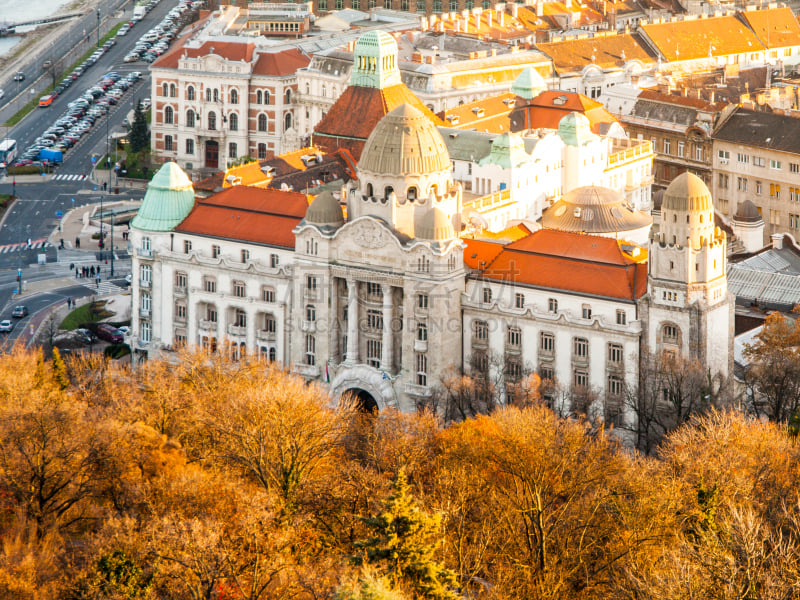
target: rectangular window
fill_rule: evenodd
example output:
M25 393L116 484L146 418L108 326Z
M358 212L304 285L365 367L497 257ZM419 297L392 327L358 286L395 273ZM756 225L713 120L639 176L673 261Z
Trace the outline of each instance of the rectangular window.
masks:
M426 294L417 294L417 307L420 309L427 309L429 306L429 296Z
M592 318L592 311L590 306L588 305L583 305L582 308L582 318L587 320Z
M551 355L554 351L554 336L552 333L548 333L542 332L540 335L540 341L539 348L541 352L550 353Z
M271 268L277 268L279 265L279 255L275 254L271 254L270 257L270 264Z
M626 312L623 310L617 310L616 313L616 321L618 325L626 325Z
M558 303L557 299L551 298L549 299L548 300L548 312L553 313L555 313L554 314L558 312Z
M547 380L554 381L554 370L552 366L546 365L540 365L539 370L539 375L542 380Z
M664 154L668 155L671 154L671 140L667 139L664 139L663 144Z
M800 174L800 164L796 163L789 163L789 167L790 173L795 174Z
M685 157L685 143L679 141L677 147L677 151L678 157L683 158Z
M623 383L622 378L617 375L609 375L607 379L607 396L616 398L622 395L622 389Z
M274 303L275 301L275 292L274 288L265 286L261 290L261 298L263 302Z
M759 167L764 167L766 163L766 159L762 157L756 156L754 154L753 159L753 165Z
M489 288L483 288L483 303L487 304L492 302L492 290Z
M573 358L586 358L588 355L588 340L584 338L573 338Z
M721 160L725 161L729 160L730 156L730 155L729 151L722 150L718 150L718 158Z
M170 135L166 135L165 138L165 150L168 151L172 151L173 149L173 137Z
M573 383L574 387L579 388L584 388L588 387L588 372L584 370L575 370L573 373Z
M622 363L623 357L623 349L622 345L613 343L609 343L608 346L607 358L609 365L618 366Z
M185 150L186 154L191 155L195 154L194 153L194 140L190 138L185 141Z
M525 299L524 294L520 293L516 293L515 296L515 308L521 309L524 308L525 303Z
M488 332L489 330L487 321L478 320L473 322L473 329L474 339L484 341L488 340Z
M704 150L702 146L698 145L695 148L695 160L699 162L704 162Z
M741 191L746 192L747 190L747 179L742 177L738 177L737 180L737 187L738 191Z
M416 339L420 341L427 341L428 337L428 332L426 323L419 323L417 326L417 330Z
M192 250L192 242L189 240L184 240L183 245L184 249L184 253L187 254L191 252Z
M375 331L383 331L383 316L381 310L367 310L367 325L368 329Z
M740 163L745 164L749 164L750 159L750 155L742 153L738 153L737 156L737 161Z
M305 355L304 359L306 365L314 366L316 362L315 353L316 341L314 335L305 335Z
M306 288L309 290L316 290L317 288L318 282L318 278L315 276L311 275L307 275L306 278Z
M204 277L203 281L204 283L204 289L206 292L215 293L216 291L216 280L212 277Z
M756 181L756 194L758 195L762 195L763 187L762 182L760 181Z
M175 275L175 286L181 288L187 287L187 274L182 272L177 272Z
M217 312L216 307L212 305L208 305L206 311L206 319L213 323L217 323Z
M416 381L417 385L423 386L427 386L427 358L425 354L419 353L415 355Z
M367 286L367 296L374 300L380 300L382 297L382 286L378 283L372 282L368 282L366 288Z
M215 244L216 245L212 245L211 250L212 258L217 258L220 256L221 252L221 248L220 246Z
M237 144L233 142L229 143L229 158L232 159L236 159L237 157Z
M242 263L246 263L248 262L250 258L250 254L249 250L245 249L241 249L241 261Z
M379 368L381 367L382 342L379 340L368 339L367 342L367 364L372 367Z
M245 283L241 281L234 281L233 286L233 295L236 297L245 297Z
M783 167L782 166L781 162L776 160L771 159L770 162L770 168L774 170L779 170Z
M245 311L240 309L236 309L234 316L234 322L233 324L237 327L247 327L247 316Z
M518 349L521 345L521 329L518 327L509 327L507 330L507 345Z

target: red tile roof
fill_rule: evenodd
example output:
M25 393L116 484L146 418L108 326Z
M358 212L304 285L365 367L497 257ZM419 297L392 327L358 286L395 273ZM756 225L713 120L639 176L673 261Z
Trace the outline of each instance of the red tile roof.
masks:
M401 83L381 89L358 86L349 86L317 125L313 135L313 142L329 153L343 148L350 152L357 161L360 157L364 143L380 120L387 114L404 103L410 104L428 116L436 126L444 125L440 119L424 106L411 90Z
M589 119L593 133L600 133L601 124L618 122L605 108L602 104L591 99L579 93L556 90L549 90L543 92L525 104L523 99L519 99L517 104L511 115L511 119L514 124L513 130L518 131L522 129L558 129L558 124L563 117L572 112L578 112L583 114ZM524 122L522 126L516 124L520 121Z
M285 76L294 74L298 69L306 67L310 62L310 58L297 49L289 49L279 52L259 52L253 70L253 74L257 75L278 76Z
M646 251L634 258L624 253L615 239L549 230L540 230L522 239L506 245L487 266L477 274L478 278L496 280L535 287L595 296L633 301L645 294L647 285L647 272ZM478 254L489 255L491 251L489 243L484 242L475 246ZM468 241L465 256L473 247L473 241Z
M308 205L306 194L269 189L238 186L223 191L205 199L199 199L190 213L176 229L178 231L217 238L241 241L293 249L295 245L295 239L292 231L305 215Z

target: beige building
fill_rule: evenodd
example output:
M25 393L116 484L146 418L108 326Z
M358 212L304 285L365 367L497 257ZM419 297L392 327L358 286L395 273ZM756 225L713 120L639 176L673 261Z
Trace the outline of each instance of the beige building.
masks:
M788 232L796 236L800 233L800 119L772 113L759 112L738 108L719 124L713 135L713 165L712 188L717 210L729 217L735 215L739 206L748 200L756 206L764 221L764 244L772 234Z

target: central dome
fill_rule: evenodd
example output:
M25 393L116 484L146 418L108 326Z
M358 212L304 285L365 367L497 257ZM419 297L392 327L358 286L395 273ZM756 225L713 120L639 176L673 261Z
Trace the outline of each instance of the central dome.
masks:
M451 167L449 154L444 141L436 127L422 112L408 104L403 104L389 113L381 119L367 140L357 169L381 175L402 176L449 171Z

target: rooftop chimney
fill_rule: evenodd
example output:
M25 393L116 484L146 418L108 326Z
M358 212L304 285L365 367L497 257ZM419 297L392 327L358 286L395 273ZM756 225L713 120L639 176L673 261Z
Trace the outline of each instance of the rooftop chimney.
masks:
M773 249L783 249L783 238L785 236L781 233L771 234L772 246Z

